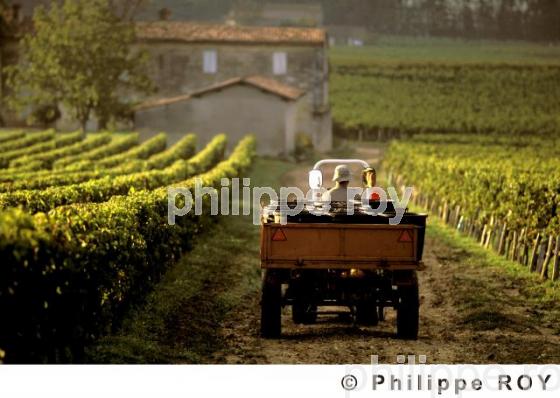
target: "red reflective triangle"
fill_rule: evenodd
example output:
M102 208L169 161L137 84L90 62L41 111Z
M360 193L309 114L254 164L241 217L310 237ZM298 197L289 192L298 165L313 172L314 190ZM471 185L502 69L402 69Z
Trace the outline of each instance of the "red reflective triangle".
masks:
M400 236L399 241L400 242L412 242L413 240L410 234L407 230L403 230Z
M282 229L278 228L274 233L272 237L272 241L286 241L287 239Z

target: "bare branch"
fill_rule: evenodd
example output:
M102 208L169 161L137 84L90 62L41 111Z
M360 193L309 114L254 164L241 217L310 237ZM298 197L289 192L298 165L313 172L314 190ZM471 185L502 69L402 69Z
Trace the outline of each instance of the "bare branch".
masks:
M116 16L121 20L126 21L132 21L135 17L138 12L150 1L148 0L109 0L109 3Z

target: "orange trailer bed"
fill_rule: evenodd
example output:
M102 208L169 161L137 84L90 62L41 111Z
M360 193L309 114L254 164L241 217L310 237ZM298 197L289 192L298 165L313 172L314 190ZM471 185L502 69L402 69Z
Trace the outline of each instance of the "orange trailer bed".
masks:
M348 269L352 268L373 270L377 269L390 270L418 270L422 268L422 263L417 260L418 226L412 225L345 224L329 223L291 223L284 225L273 223L266 223L262 225L261 241L261 268L304 269Z

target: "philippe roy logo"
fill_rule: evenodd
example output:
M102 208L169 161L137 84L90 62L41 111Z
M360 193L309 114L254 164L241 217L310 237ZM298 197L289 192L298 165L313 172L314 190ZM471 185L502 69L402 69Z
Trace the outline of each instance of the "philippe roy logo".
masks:
M397 355L395 363L379 364L379 356L371 355L371 367L360 365L350 365L346 367L345 373L340 382L343 390L348 394L363 391L381 391L385 393L398 392L430 392L432 396L460 396L465 392L476 392L481 391L504 392L516 391L549 392L559 390L560 367L552 365L485 365L428 365L426 355Z
M168 187L168 224L175 225L176 217L185 216L194 210L194 215L203 215L205 199L210 199L210 215L253 215L253 225L260 225L262 204L267 198L270 202L278 203L281 224L287 224L287 217L299 215L304 210L314 215L320 216L328 213L332 209L330 200L323 200L327 192L327 188L313 188L305 192L297 187L281 187L278 193L273 187L252 187L249 178L237 178L229 179L223 178L220 189L203 186L200 179L196 180L194 189L182 187ZM391 225L398 225L403 217L413 192L412 187L405 187L401 197L394 187L389 187L386 192L382 187L363 188L349 187L345 201L347 214L353 214L356 204L359 204L366 214L373 215L381 214L387 210L387 200L393 202L395 213L388 218ZM369 199L374 192L379 196L378 207L371 207Z

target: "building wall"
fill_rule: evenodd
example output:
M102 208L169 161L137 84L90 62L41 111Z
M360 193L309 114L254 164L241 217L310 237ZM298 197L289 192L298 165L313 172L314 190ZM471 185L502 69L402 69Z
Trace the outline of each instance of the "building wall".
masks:
M292 119L294 103L285 101L277 96L263 92L250 86L236 85L217 92L209 93L201 97L179 102L169 105L136 111L135 126L144 140L160 131L168 132L170 143L175 142L187 133L192 132L197 133L199 146L203 146L214 136L219 133L226 133L229 138L229 145L230 149L245 135L251 133L256 135L258 143L258 153L262 155L287 155L293 148L293 133L288 130L295 123Z
M308 98L315 110L328 108L328 67L326 49L322 46L282 46L221 44L211 43L206 44L194 43L146 42L139 45L151 54L150 73L158 88L157 97L167 97L190 92L235 77L254 75L263 75L310 92L314 95ZM203 72L203 50L216 50L218 58L218 71L214 74L207 74ZM278 51L287 53L288 65L286 75L273 75L272 64L273 53Z
M307 99L308 94L295 104L295 111L294 115L295 123L295 134L306 134L311 138L314 148L320 151L328 151L332 149L332 124L330 111L320 112L315 112Z

